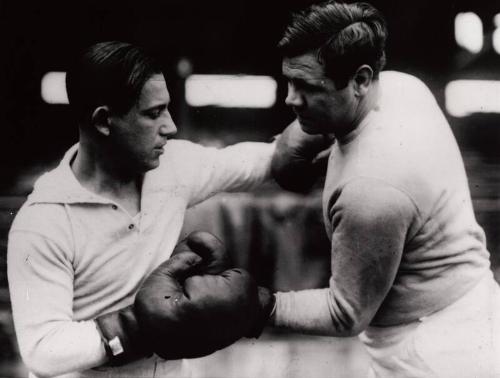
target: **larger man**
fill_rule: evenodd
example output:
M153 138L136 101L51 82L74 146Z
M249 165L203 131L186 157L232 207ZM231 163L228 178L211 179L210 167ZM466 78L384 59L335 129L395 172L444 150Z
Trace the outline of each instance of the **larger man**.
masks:
M327 233L331 241L331 275L329 288L277 294L277 309L273 320L275 325L294 331L335 336L360 336L372 359L370 375L374 377L492 377L500 376L500 290L492 275L484 232L475 219L462 158L448 123L428 88L415 77L395 72L380 72L385 62L386 25L380 13L367 3L346 4L330 1L310 8L295 17L279 44L283 54L283 74L289 80L286 104L293 108L299 123L292 124L280 138L273 166L275 176L285 187L304 188L298 168L307 168L303 159L293 160L302 154L300 141L308 138L306 134L334 134L336 141L332 147L323 194L323 210Z

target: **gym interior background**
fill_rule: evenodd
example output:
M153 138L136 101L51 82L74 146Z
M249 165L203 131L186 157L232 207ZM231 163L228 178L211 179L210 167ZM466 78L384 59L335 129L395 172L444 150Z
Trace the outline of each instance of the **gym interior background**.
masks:
M178 138L185 138L208 145L222 146L245 140L266 141L279 132L293 119L293 113L283 105L287 85L280 75L281 61L275 47L292 13L314 2L303 0L228 0L206 1L167 0L159 1L67 1L21 2L1 0L0 5L0 126L0 377L21 377L27 374L18 354L11 317L5 262L7 234L13 218L40 174L55 166L66 149L77 141L77 128L59 87L71 55L83 46L102 40L121 40L139 45L158 58L163 65L172 99L171 111L179 129ZM389 29L387 69L404 71L416 75L430 87L449 120L464 157L477 218L485 230L496 278L500 279L500 3L493 1L412 1L373 0L373 4L385 14ZM329 247L321 219L320 186L307 195L288 194L271 184L256 193L221 195L190 210L184 232L196 228L209 229L225 241L235 263L250 270L262 284L278 290L293 290L325 286L328 280ZM366 357L356 339L336 339L283 334L270 330L257 341L246 340L206 358L193 361L196 377L357 377L366 365Z

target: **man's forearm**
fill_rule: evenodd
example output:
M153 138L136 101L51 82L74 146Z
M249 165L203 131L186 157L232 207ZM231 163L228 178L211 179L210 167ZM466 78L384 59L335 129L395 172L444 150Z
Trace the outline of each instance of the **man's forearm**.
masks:
M276 293L277 300L275 313L271 321L273 326L295 332L315 335L336 336L342 337L353 336L359 333L361 326L355 317L354 313L348 304L341 298L336 297L328 287L323 289L316 289Z
M23 359L29 370L39 377L50 377L72 372L85 370L105 364L108 359L100 336L94 321L83 321L79 322L59 322L55 324L47 325L43 327L45 332L43 337L36 337L41 333L25 332L19 336L21 351Z

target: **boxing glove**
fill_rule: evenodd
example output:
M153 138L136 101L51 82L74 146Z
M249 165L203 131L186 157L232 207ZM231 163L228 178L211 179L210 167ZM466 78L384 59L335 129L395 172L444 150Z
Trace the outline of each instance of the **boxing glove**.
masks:
M318 178L325 175L330 149L334 140L332 136L319 134L315 135L308 134L301 130L299 120L295 120L277 137L276 148L272 159L271 168L272 175L276 182L284 189L296 192L306 192L311 189Z
M95 320L98 330L102 337L108 358L107 365L114 366L119 366L153 354L153 346L150 340L151 336L141 327L135 312L133 304L122 309L99 316ZM191 275L196 273L198 266L202 264L202 257L192 254L187 257L183 255L177 257L172 261L168 260L164 264L169 273L181 279L189 274ZM193 235L193 244L197 250L201 244L200 240L207 240L202 246L204 251L199 251L206 257L207 261L211 261L216 257L220 257L221 249L215 247L223 244L210 234L206 235ZM186 245L187 238L184 243L180 243L176 249L179 255L183 249L189 249ZM214 248L213 254L209 254L209 246ZM166 290L172 290L172 287L166 287ZM205 262L205 268L209 264Z
M201 257L202 261L197 265L196 270L198 274L218 274L230 268L230 260L225 248L225 245L215 236L209 232L199 231L194 231L187 236L187 237L177 244L171 256L178 254L185 251L192 251Z
M140 325L154 352L165 359L194 358L205 356L230 345L242 337L259 331L259 321L269 315L263 312L264 307L268 312L270 298L262 305L258 287L248 273L240 269L225 270L219 275L192 275L202 260L199 256L187 250L176 254L156 269L146 280L137 294L134 306L134 310Z
M154 309L158 294L163 292L180 294L183 289L182 285L190 275L207 273L214 274L223 272L227 266L227 257L223 243L208 232L194 232L176 246L171 258L155 270L149 280L157 281L152 277L170 276L172 280L161 280L159 291L144 285L140 296L143 304L139 313L146 313L145 326L140 324L134 305L97 317L95 321L103 339L108 357L108 365L119 366L150 355L155 351L162 357L171 359L197 357L209 354L230 344L243 335L247 337L258 337L266 324L274 305L275 297L268 289L261 287L257 289L257 300L255 300L254 284L246 272L241 270L227 271L220 278L214 279L197 277L186 281L189 288L185 290L189 298L191 292L198 292L197 300L200 307L202 302L208 302L207 307L220 305L219 299L212 300L211 295L220 295L224 300L225 292L215 290L218 285L234 285L233 290L236 296L241 295L244 299L250 289L250 296L245 299L253 304L245 311L238 312L244 301L231 310L237 315L229 322L233 329L223 327L224 334L215 329L208 336L194 327L188 333L169 331L169 327L175 327L175 322L183 323L182 317L177 310L170 312L165 308ZM212 315L217 323L224 322L229 317L219 318L211 311L199 314L198 318L202 318L201 325L210 327ZM180 309L179 296L166 294L164 299L173 299L174 308ZM237 321L245 313L244 325ZM164 323L165 310L170 315ZM225 305L233 306L230 299ZM152 295L152 302L147 298ZM205 289L208 293L202 294ZM190 252L195 250L198 254ZM174 341L180 340L180 344Z
M99 316L95 320L98 329L102 337L108 358L107 366L120 366L136 360L153 354L155 335L148 331L149 327L141 327L133 305L116 311ZM216 238L208 233L197 232L189 236L176 246L172 257L151 275L166 273L176 280L162 282L167 293L181 289L178 283L186 278L204 269L213 272L221 269L221 264L225 261L223 244ZM191 250L190 243L205 259L192 253L182 253ZM173 357L178 358L191 357L191 352L184 355L181 353ZM167 336L165 343L170 343Z
M173 251L172 256L185 251L191 251L203 258L202 262L198 264L194 269L198 274L219 274L231 267L230 260L225 248L224 243L211 233L203 231L194 231L178 244ZM252 329L244 336L255 338L259 337L268 321L269 316L273 309L275 304L275 297L269 289L259 286L258 291L259 295L260 309L257 313L256 321Z

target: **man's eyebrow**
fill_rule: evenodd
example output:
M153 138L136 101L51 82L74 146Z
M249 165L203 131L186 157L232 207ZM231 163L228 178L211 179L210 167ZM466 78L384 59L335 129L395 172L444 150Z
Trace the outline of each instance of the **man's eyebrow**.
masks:
M282 73L284 74L282 74L285 79L291 82L305 82L305 78L304 80L300 75L295 76L297 75Z
M168 104L169 103L162 103L147 107L141 110L143 112L147 112L155 110L162 110L167 108Z
M308 86L320 86L324 83L322 79L311 78L305 79L301 77L289 77L285 76L286 78L289 82L301 85Z

